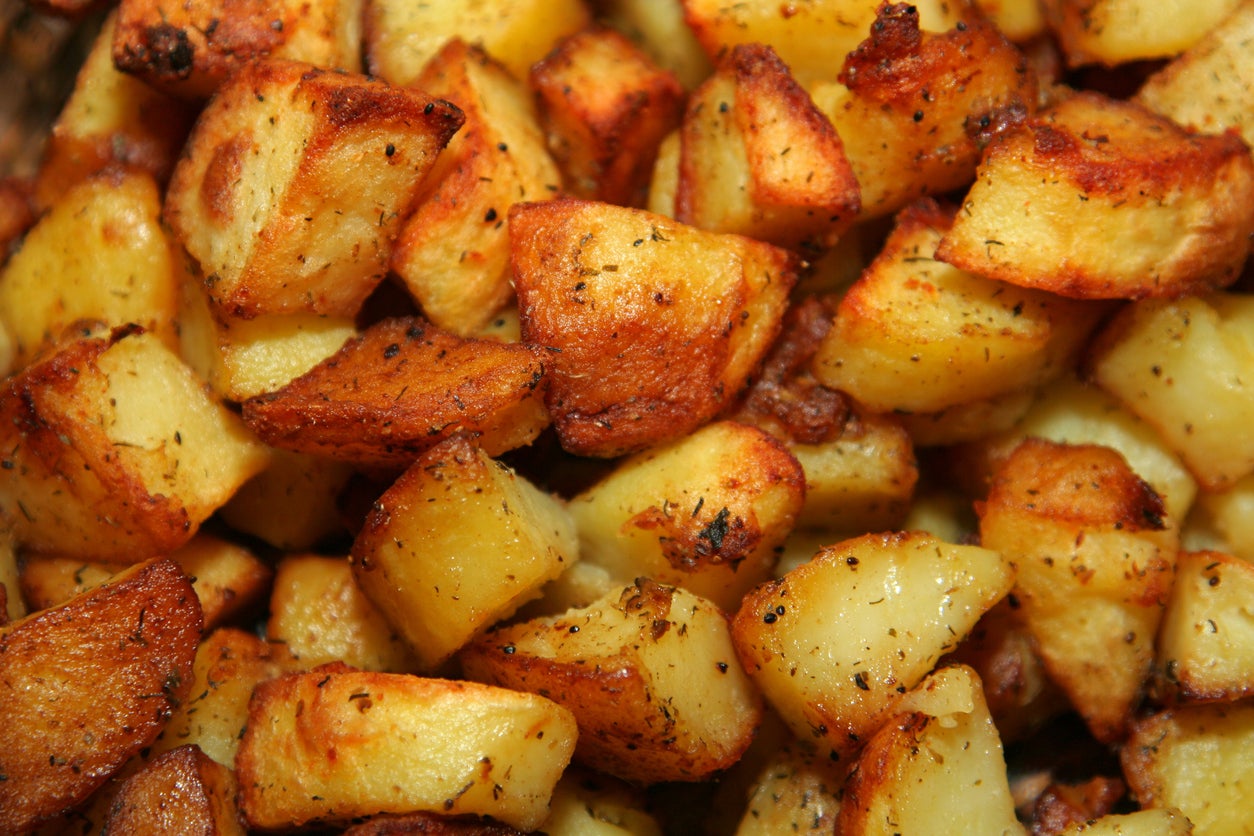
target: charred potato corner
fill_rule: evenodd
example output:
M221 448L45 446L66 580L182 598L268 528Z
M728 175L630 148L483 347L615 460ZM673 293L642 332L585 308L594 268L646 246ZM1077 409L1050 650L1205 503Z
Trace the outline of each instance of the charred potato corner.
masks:
M1099 834L1251 834L1254 755L1254 0L918 0L752 0L280 0L4 0L0 11L0 627L0 834L299 833L480 835Z

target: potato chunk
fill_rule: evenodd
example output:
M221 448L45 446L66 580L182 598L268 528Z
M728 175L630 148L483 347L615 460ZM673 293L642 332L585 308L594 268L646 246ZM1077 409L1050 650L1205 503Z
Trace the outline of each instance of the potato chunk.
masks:
M564 506L460 436L455 436L423 454L374 504L351 550L354 575L362 590L412 648L422 669L433 670L478 633L510 614L578 558L578 544L573 524Z
M1063 689L1096 738L1107 742L1122 738L1152 668L1155 637L1171 587L1179 534L1166 520L1162 501L1115 450L1093 445L1064 445L1031 438L1019 446L998 471L986 501L979 505L981 543L1013 560L1018 570L1015 593L1025 625L1032 635L1050 677Z
M129 563L172 551L190 540L201 524L246 480L265 466L268 453L235 415L210 398L201 381L152 335L122 328L108 338L86 339L67 344L62 350L7 381L0 393L0 445L6 452L0 474L0 513L10 523L17 542L32 550L70 557Z
M411 675L356 671L340 664L265 682L255 690L237 762L241 806L250 827L274 829L318 821L340 822L375 813L431 812L488 815L523 830L532 830L545 820L549 798L575 747L576 724L568 710L543 697L474 683L419 678Z
M1156 0L1042 0L1041 6L1050 27L1058 38L1068 64L1073 67L1094 62L1112 66L1136 60L1170 57L1191 47L1239 5L1242 0L1194 0L1186 4L1161 3Z
M737 761L751 740L761 718L761 699L736 660L725 615L713 604L689 592L642 579L633 586L613 592L588 607L499 629L483 636L459 655L466 673L474 679L550 697L572 711L580 727L576 758L589 767L638 783L703 780Z
M24 832L86 799L135 753L155 740L173 710L189 693L193 657L201 630L201 609L189 581L176 564L163 558L134 566L106 584L85 593L58 608L42 611L0 629L0 687L6 718L0 730L0 830L9 833Z
M323 71L306 64L269 60L252 63L231 77L203 111L173 175L165 206L165 219L200 266L212 299L225 313L242 316L300 311L331 315L353 315L385 274L394 238L422 180L464 117L454 106L414 91L357 75Z
M976 623L979 617L1010 590L1014 577L1013 566L998 553L984 548L946 544L923 532L867 535L820 549L812 560L749 594L733 620L733 636L740 658L769 701L798 737L809 740L846 763L895 709L901 695L924 679L942 654L953 648Z
M215 836L246 836L243 822L236 804L237 784L234 773L227 767L211 759L192 743L157 757L125 781L118 790L102 829L103 833L159 833L176 826L184 832L201 832Z
M683 439L641 453L623 462L610 475L572 499L568 506L579 533L581 558L608 571L606 581L616 587L642 575L688 589L730 611L737 610L746 591L771 576L777 549L791 530L804 501L804 476L800 465L779 442L760 430L733 421L711 423Z
M958 215L938 249L937 257L960 268L992 278L1080 298L1138 298L1195 293L1228 285L1236 279L1250 249L1249 237L1254 231L1254 159L1237 135L1195 135L1133 103L1120 102L1096 93L1078 93L992 141Z
M547 381L544 351L523 345L456 337L415 318L394 318L377 323L312 370L277 390L244 401L243 419L264 441L279 448L367 465L408 467L419 454L455 434L471 435L490 456L530 443L549 422L544 400Z
M788 252L751 239L702 231L645 211L574 199L517 205L511 213L511 263L518 292L524 341L543 346L551 352L552 382L547 401L563 448L579 455L611 457L681 437L710 419L733 400L776 336L798 265Z

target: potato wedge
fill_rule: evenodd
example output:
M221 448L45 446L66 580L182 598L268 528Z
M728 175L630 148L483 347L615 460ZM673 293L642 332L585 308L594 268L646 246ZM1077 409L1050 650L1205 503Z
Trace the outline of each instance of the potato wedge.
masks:
M437 156L464 119L454 105L359 75L318 70L307 64L268 60L251 63L230 78L202 113L172 177L163 217L199 265L213 302L227 314L237 316L298 312L353 316L386 273L391 247L403 218Z
M977 505L982 545L1001 552L1018 567L1015 594L1025 626L1031 633L1050 678L1062 688L1097 740L1112 742L1123 737L1143 693L1154 659L1154 642L1171 587L1178 546L1178 531L1165 516L1164 504L1150 486L1133 473L1120 453L1097 445L1066 445L1030 438L1020 445L997 472L986 501Z
M432 812L487 815L525 831L538 827L546 818L549 798L574 749L576 725L568 710L542 697L469 682L425 679L410 675L355 671L341 664L262 683L254 693L236 764L241 790L240 803L250 827L282 828L314 821L340 821L380 813Z
M242 404L242 418L261 439L274 446L296 452L320 455L361 465L406 467L425 451L457 433L473 437L482 449L494 456L531 442L549 422L544 400L548 382L545 353L537 347L457 337L416 318L395 318L378 322L309 372L275 391L251 398Z
M635 451L679 437L702 425L730 403L775 338L795 276L796 260L785 251L751 239L702 231L645 211L574 199L517 205L511 212L511 263L519 298L523 340L551 351L552 381L547 400L563 448L578 455L609 457Z
M169 832L176 828L183 832L205 833L209 836L245 836L246 832L236 802L237 784L234 773L227 767L211 759L192 743L177 748L155 758L127 780L120 788L102 828L103 833L148 833Z
M837 833L952 833L1023 834L1027 832L1016 818L1001 741L984 699L980 679L971 668L958 665L939 669L901 698L898 708L867 744L845 788L838 819Z
M640 453L622 463L607 477L570 500L568 508L578 530L582 560L607 570L607 581L616 588L641 576L683 587L731 612L737 609L745 592L772 575L777 549L791 530L804 501L805 485L801 466L782 444L761 430L731 420L711 423L680 440Z
M433 670L476 635L538 595L540 588L578 558L578 543L573 522L559 501L543 492L461 436L454 436L423 454L375 503L352 547L351 559L356 582L398 633L408 642L423 670Z
M0 676L6 719L0 728L0 830L21 833L83 801L138 751L153 742L165 725L172 709L187 697L191 685L192 661L201 630L201 610L190 582L174 562L158 559L132 567L109 583L85 593L58 608L43 611L0 628Z
M83 559L131 563L172 551L189 541L201 525L242 483L265 466L268 453L235 415L210 397L201 381L153 335L124 327L103 338L78 340L6 382L0 394L0 408L5 466L0 467L0 514L11 523L16 542L33 551Z
M703 780L735 763L747 747L761 719L761 697L736 661L725 614L717 606L687 591L641 579L632 586L615 591L586 608L499 629L482 636L459 655L465 673L473 679L549 697L573 712L580 731L575 758L590 767L638 784Z
M900 698L928 674L944 652L954 648L985 611L1009 592L1014 580L1013 566L999 554L981 547L950 545L922 532L867 535L825 547L812 560L749 594L733 620L733 638L744 667L795 734L846 764L895 709Z
M1236 279L1249 251L1254 225L1254 157L1236 134L1212 136L1194 134L1140 106L1089 92L1072 95L1036 117L1001 135L989 145L961 210L938 248L937 257L964 270L1027 287L1038 288L1077 298L1117 298L1172 297L1225 287Z

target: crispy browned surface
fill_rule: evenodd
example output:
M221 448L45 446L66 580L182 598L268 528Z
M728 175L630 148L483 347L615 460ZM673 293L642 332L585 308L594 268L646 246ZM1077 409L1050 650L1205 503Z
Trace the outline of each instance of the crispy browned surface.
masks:
M460 817L449 817L432 814L420 813L400 816L378 816L350 827L343 832L343 836L417 836L421 834L428 836L522 836L522 832L508 826L483 819Z
M105 833L197 833L206 836L244 836L245 832L235 801L237 783L231 769L211 759L192 743L172 750L154 759L126 781L117 793L103 826Z
M1057 834L1070 827L1092 821L1110 813L1124 796L1127 789L1121 779L1104 776L1097 776L1079 784L1051 783L1034 803L1033 816L1033 834Z
M0 690L3 694L5 721L0 730L0 830L18 833L83 801L133 754L154 740L190 687L192 661L201 632L201 608L188 579L173 561L160 559L133 567L112 582L77 597L62 607L38 613L0 629Z
M492 456L529 443L548 422L543 400L548 381L544 351L517 344L457 337L415 318L393 318L376 324L306 374L274 392L251 398L243 404L243 418L264 441L285 449L328 456L366 465L408 466L419 454L457 433L472 436Z
M511 213L511 261L519 297L523 340L549 349L553 367L548 403L564 448L576 454L605 457L636 450L683 435L713 417L736 396L776 335L795 276L793 257L782 250L752 239L700 231L648 212L574 200L518 205Z

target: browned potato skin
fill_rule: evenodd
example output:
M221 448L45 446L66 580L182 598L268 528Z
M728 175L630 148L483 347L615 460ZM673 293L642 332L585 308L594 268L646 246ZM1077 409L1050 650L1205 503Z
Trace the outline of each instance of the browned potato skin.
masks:
M407 466L423 452L455 434L470 435L492 457L531 442L549 422L544 400L548 382L543 350L517 344L455 337L417 318L395 318L379 322L308 373L276 391L243 402L243 419L264 441L279 448L375 466Z
M193 743L172 750L156 758L125 782L118 791L102 828L103 833L198 833L207 836L244 836L245 830L235 802L237 783L231 770L208 757Z
M554 375L547 400L563 448L578 455L609 457L635 451L689 433L729 405L777 334L789 291L795 282L797 261L786 251L752 239L699 231L650 212L569 199L518 205L511 211L511 263L519 298L523 341L548 348ZM614 257L616 264L587 264L585 258Z
M62 607L34 614L0 629L0 679L6 719L0 728L0 801L0 832L21 832L80 803L135 753L156 739L174 707L188 696L193 658L201 631L201 610L190 581L170 559L158 559L133 567L109 583L73 599Z
M415 836L419 834L430 836L525 836L522 832L506 825L487 820L468 817L448 817L435 814L420 813L406 815L374 817L344 830L342 836Z
M118 69L138 76L151 85L189 99L206 99L227 76L239 69L266 57L287 58L327 67L356 71L361 67L356 52L341 41L338 31L346 25L337 0L283 0L277 3L254 0L126 0L120 4L112 56Z
M657 67L644 51L619 32L605 27L591 27L560 42L553 52L532 67L530 80L538 101L551 152L564 173L567 191L574 196L623 205L642 206L658 147L665 136L680 124L685 92L674 74Z

